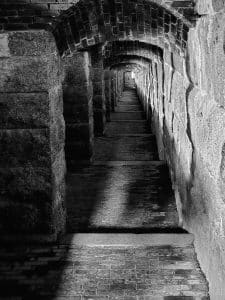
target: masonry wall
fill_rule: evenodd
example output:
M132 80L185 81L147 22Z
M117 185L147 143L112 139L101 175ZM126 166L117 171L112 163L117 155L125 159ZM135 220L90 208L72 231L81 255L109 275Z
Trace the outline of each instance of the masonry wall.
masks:
M199 13L207 14L198 21L196 27L190 30L188 38L188 49L186 58L165 50L162 64L159 62L150 64L150 79L147 72L143 70L136 74L136 80L140 97L144 103L145 110L150 109L152 118L152 127L157 136L160 159L166 159L170 167L172 180L176 198L181 225L194 234L196 251L201 266L209 282L211 299L216 300L224 299L225 295L225 205L225 182L224 178L225 160L225 81L225 48L224 44L225 16L223 9L224 2L217 2L217 6L212 4L208 1L208 8L199 5Z
M64 232L65 226L65 169L64 146L64 121L62 113L63 109L61 78L62 70L60 60L53 36L44 31L0 33L0 110L1 114L0 127L0 198L0 229L1 239L19 239L22 233L22 241L28 236L29 240L35 239L39 240L55 240L59 232ZM29 234L35 234L32 238Z
M73 168L79 163L86 161L90 161L92 157L93 151L94 128L93 125L93 87L91 77L91 67L90 54L86 51L78 52L73 55L63 59L64 71L65 74L63 83L64 115L66 126L66 141L65 146L66 160L68 168Z

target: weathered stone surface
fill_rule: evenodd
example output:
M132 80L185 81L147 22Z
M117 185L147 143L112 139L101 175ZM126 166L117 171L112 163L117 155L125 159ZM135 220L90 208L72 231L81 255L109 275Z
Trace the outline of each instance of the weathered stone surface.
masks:
M10 55L10 51L8 43L8 34L4 33L6 34L1 34L0 37L0 55L1 59L3 57L8 57Z
M195 243L198 257L209 282L211 299L223 299L225 294L224 285L224 273L225 257L221 249L224 249L224 198L224 145L225 137L224 128L225 124L224 101L224 67L225 63L224 58L224 14L219 10L223 9L224 1L198 1L198 8L204 13L210 14L197 22L197 26L189 31L188 38L188 56L185 61L177 56L166 51L164 57L163 73L159 72L159 68L156 69L154 65L150 66L150 79L146 75L148 69L135 72L138 92L146 111L149 101L147 96L149 92L146 81L150 80L150 100L154 133L157 137L159 148L164 148L164 153L170 167L173 186L175 191L180 220L185 228L195 234ZM161 82L165 82L161 91Z
M206 281L197 263L191 239L187 239L185 235L174 235L170 234L165 245L165 235L150 234L146 235L133 235L121 234L116 236L112 234L95 234L91 240L89 234L75 234L66 236L65 241L60 242L56 245L25 247L27 246L2 247L0 254L0 270L1 274L0 281L1 286L0 297L26 298L30 297L41 299L51 298L79 300L83 299L114 300L134 300L138 299L165 300L204 300L208 299Z
M86 160L90 160L92 155L93 125L93 106L92 102L93 90L91 79L90 66L90 58L88 52L81 52L75 54L71 57L64 58L65 77L63 85L64 92L63 96L64 100L64 116L66 124L66 146L65 146L67 162L68 166L72 165L74 161L78 161L79 159Z
M0 92L13 92L11 93L20 92L40 92L48 90L52 84L58 84L60 79L59 62L57 56L53 56L33 57L14 57L2 59L0 62L0 67L1 71L0 76Z
M64 85L75 86L81 84L81 85L86 82L89 82L91 74L90 73L90 60L89 53L87 52L79 52L72 55L74 56L64 58L63 61L64 66L65 70L65 74Z
M43 93L0 93L0 110L1 114L0 125L1 128L12 129L19 128L17 129L28 128L45 128L49 126L50 119L49 116L49 97L47 92Z
M93 91L92 89L92 85L88 83L84 83L84 84L76 86L74 83L74 86L71 85L64 87L64 102L74 103L78 105L81 105L90 101Z
M19 200L19 199L26 200L28 197L28 200L35 199L39 199L44 198L45 202L46 200L50 201L51 197L50 198L51 182L51 173L49 168L45 168L33 167L28 163L26 165L13 168L0 168L1 191L1 195L2 199L9 199L12 201L16 199Z
M9 33L0 41L2 58L0 63L1 67L0 79L0 110L2 117L0 123L0 150L1 154L0 163L0 193L1 197L0 206L0 223L1 239L9 239L26 235L28 239L35 240L35 236L39 239L41 235L48 240L53 240L57 238L58 233L64 231L65 225L65 209L64 205L65 193L65 168L64 147L65 131L64 120L62 116L63 111L61 82L62 78L60 60L53 37L50 33L35 31L37 32L15 32Z
M206 14L215 14L213 13L218 12L225 9L225 4L224 0L197 0L196 3L196 9L198 13L203 15Z
M103 109L104 105L104 97L101 95L95 95L93 98L93 100L94 110Z
M50 138L49 133L49 129L37 129L33 130L26 129L22 130L0 130L0 145L1 159L0 157L1 166L6 168L11 167L18 167L28 163L28 162L32 165L42 167L46 166L50 166L51 160Z
M10 56L40 56L44 54L50 55L48 54L52 53L53 55L57 53L57 49L56 49L54 36L49 32L44 30L40 30L36 31L28 30L30 31L25 31L21 32L17 31L13 32L8 32L7 34L9 53L10 51Z

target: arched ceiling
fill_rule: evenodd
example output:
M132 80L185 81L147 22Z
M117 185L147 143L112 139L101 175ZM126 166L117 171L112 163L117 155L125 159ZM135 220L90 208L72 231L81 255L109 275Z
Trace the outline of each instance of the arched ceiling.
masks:
M194 0L106 0L62 0L58 1L42 0L11 0L0 3L0 11L1 15L0 30L35 29L44 28L53 32L60 52L63 55L101 43L108 41L129 40L137 40L164 48L168 48L172 51L184 52L186 48L188 29L193 26L196 15L194 7Z

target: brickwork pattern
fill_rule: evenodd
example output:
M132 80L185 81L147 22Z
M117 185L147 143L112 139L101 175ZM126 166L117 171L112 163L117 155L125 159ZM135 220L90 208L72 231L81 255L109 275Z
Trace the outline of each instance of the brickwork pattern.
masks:
M145 300L149 299L166 300L208 300L206 283L197 262L192 245L185 247L164 246L130 247L93 247L62 244L51 246L26 247L2 248L0 252L0 299L9 299L26 300L30 299L83 300Z
M162 49L156 46L150 45L136 41L119 41L115 42L107 43L104 47L103 53L104 57L104 62L105 66L112 64L113 64L116 57L121 56L123 57L128 56L133 56L137 57L144 58L155 61L161 60L163 56L163 52Z
M153 3L146 0L140 0L136 1L128 0L114 2L86 0L87 1L73 1L73 6L71 2L45 2L33 1L29 3L20 1L0 4L0 30L19 30L43 28L53 31L61 54L72 52L77 49L81 49L109 40L128 39L137 39L141 40L164 47L170 48L176 51L184 50L186 47L188 28L193 24L186 20L183 15L174 12L180 11L193 17L194 13L193 5L192 1L165 1L161 7L157 2ZM173 8L171 12L168 8Z

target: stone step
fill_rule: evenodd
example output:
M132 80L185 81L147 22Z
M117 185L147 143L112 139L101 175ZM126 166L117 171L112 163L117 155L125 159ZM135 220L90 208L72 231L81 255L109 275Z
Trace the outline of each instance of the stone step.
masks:
M143 161L136 161L138 160L132 161L104 161L96 160L94 161L93 161L92 165L103 166L139 166L151 166L158 167L162 166L166 167L166 162L158 160L156 161L149 161L151 160L146 161L142 160Z
M121 162L117 164L98 165L78 167L72 173L68 174L67 183L67 196L68 232L161 232L180 232L179 224L175 201L172 191L167 168L162 162L154 163L130 164Z
M140 121L115 121L113 122L109 122L106 127L105 131L105 135L108 136L114 136L120 134L143 134L150 133L150 129L148 124L147 121L140 122Z
M143 111L142 106L139 104L119 104L121 105L117 105L115 109L117 113L118 112L121 110L124 111L134 111L139 110Z
M140 105L139 101L136 99L125 99L123 98L122 100L118 101L118 105Z
M157 146L155 136L151 135L146 137L140 136L124 136L104 137L100 137L95 139L95 148L94 146L95 152L93 158L94 161L98 160L111 161L132 161L139 160L137 161L143 160L147 161L148 160L158 160Z
M116 107L115 112L117 113L121 112L122 113L126 112L126 113L130 112L131 113L136 113L136 112L140 113L144 113L144 111L143 111L141 106L137 106L137 107L134 105L129 106L129 105L126 106L125 104L124 106L120 106Z
M112 233L79 233L75 234L67 234L59 243L72 246L84 246L93 247L98 246L105 247L109 246L124 247L139 247L144 246L155 247L157 246L162 247L166 246L179 247L183 247L192 246L194 241L194 237L192 234L184 233L180 233L154 234L142 234Z
M111 119L112 121L121 120L141 120L145 119L145 115L144 112L127 112L123 111L125 112L117 112L111 115Z
M48 299L63 300L106 300L196 300L209 300L207 283L198 265L193 245L193 236L188 234L149 234L145 235L125 234L73 234L67 236L56 244L52 245L37 245L5 247L1 247L0 256L0 299L33 299L44 300Z

